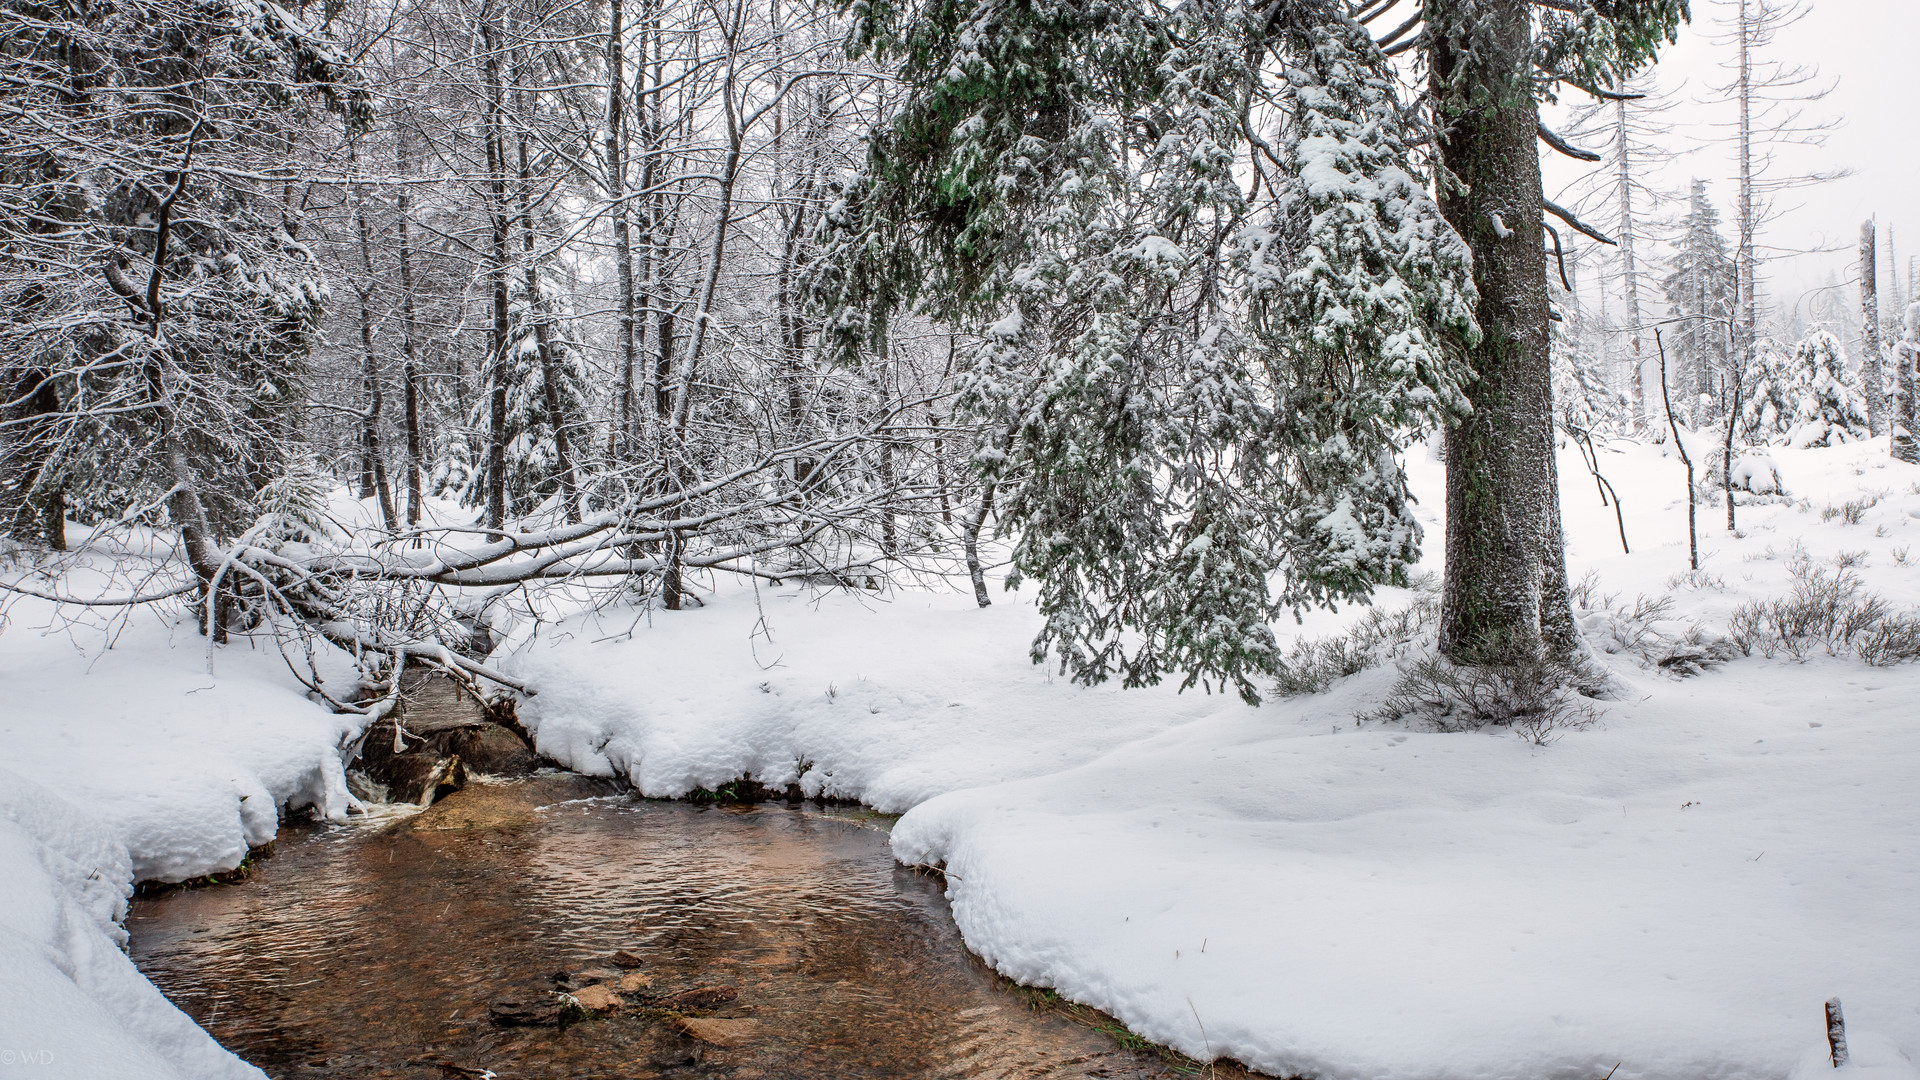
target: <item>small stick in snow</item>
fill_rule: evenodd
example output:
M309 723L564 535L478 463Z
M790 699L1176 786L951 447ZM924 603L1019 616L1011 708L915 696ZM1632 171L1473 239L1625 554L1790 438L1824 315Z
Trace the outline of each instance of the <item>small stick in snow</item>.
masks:
M1833 1066L1837 1069L1847 1065L1849 1058L1845 1033L1845 1024L1841 1009L1841 1001L1836 997L1828 1000L1825 1004L1825 1011L1827 1022L1827 1034Z

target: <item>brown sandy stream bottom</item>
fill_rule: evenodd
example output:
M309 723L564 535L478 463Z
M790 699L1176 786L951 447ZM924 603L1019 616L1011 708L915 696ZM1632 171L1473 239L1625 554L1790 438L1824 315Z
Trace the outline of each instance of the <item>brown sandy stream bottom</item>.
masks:
M305 826L283 830L276 853L243 882L136 900L129 921L134 961L175 1002L228 1047L277 1078L344 1078L620 1078L1174 1077L1166 1062L1120 1048L1107 1035L1030 1006L965 951L937 880L898 866L872 816L775 805L712 808L609 796L585 779L555 774L498 785L470 785L421 814L389 826ZM502 1026L493 1013L551 1009L556 988L614 987L619 1006L563 1026Z

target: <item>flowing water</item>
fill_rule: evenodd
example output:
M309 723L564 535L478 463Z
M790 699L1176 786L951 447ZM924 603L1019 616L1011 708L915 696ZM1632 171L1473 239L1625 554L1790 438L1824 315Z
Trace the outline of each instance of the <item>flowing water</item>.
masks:
M938 879L893 863L882 821L861 813L772 804L714 807L630 799L577 777L553 773L500 784L470 784L420 814L382 826L288 826L270 857L245 882L138 899L129 918L134 960L161 989L224 1044L276 1077L319 1078L621 1078L702 1076L820 1080L890 1077L1174 1077L1160 1059L1122 1049L1107 1035L1033 1006L964 951ZM619 1007L563 1026L501 1026L515 1008L551 1009L555 988L616 987Z

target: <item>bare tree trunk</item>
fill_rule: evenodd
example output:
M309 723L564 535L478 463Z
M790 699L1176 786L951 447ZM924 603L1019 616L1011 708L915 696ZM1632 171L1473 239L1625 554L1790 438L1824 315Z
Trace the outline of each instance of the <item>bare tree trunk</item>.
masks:
M480 28L485 55L483 67L487 98L484 125L488 173L489 212L491 231L489 271L493 300L491 352L488 376L489 410L486 471L487 501L484 523L497 534L503 529L506 515L506 465L505 461L510 338L508 285L509 263L509 214L504 155L504 87L500 72L498 29L492 22L492 11L483 9Z
M422 520L422 489L423 455L418 360L416 353L417 331L415 284L413 277L410 222L411 194L408 178L411 174L411 162L406 135L401 131L397 154L402 179L398 193L398 255L403 307L403 337L407 497L406 521L409 526L417 526Z
M1659 355L1659 374L1666 417L1675 448L1686 470L1690 569L1698 571L1699 565L1696 519L1696 501L1694 495L1695 470L1674 416L1668 389L1666 354L1657 329L1655 334Z
M360 335L363 352L363 381L367 405L363 415L363 448L372 475L384 526L389 533L397 532L399 527L391 488L384 460L379 431L383 407L383 393L372 333L371 297L375 279L371 251L371 234L366 216L364 186L358 179L357 138L349 138L349 163L356 176L352 187L356 233L363 264L364 279L356 285Z
M1738 150L1739 161L1738 224L1735 282L1739 303L1734 341L1734 355L1750 357L1757 340L1757 271L1756 236L1758 225L1754 175L1752 106L1755 95L1751 52L1757 32L1750 6L1753 0L1740 0L1737 15L1738 59L1736 89L1739 105Z
M1869 219L1861 225L1859 248L1859 276L1862 317L1862 343L1860 377L1866 400L1870 434L1879 435L1887 432L1887 406L1883 392L1884 378L1880 344L1877 286L1877 249L1874 220Z
M687 348L678 375L678 388L675 394L668 438L671 444L678 445L683 438L690 411L695 379L711 318L711 310L724 261L731 220L733 200L740 161L742 137L730 92L726 104L730 139L728 150L718 183L719 193L707 263L696 305Z
M1627 103L1624 97L1616 101L1616 137L1621 205L1619 247L1622 263L1627 323L1629 327L1632 407L1636 423L1645 422L1647 415L1647 405L1644 390L1641 319L1635 245L1636 226L1632 209L1632 185L1629 156L1629 133L1627 123ZM1615 90L1624 93L1624 83L1616 79Z
M627 204L625 147L626 133L624 71L624 22L625 0L609 0L609 27L605 55L608 74L605 149L606 188L611 207L611 225L614 237L619 318L618 338L620 357L613 443L620 454L630 452L635 432L634 383L637 358L637 309L629 208ZM644 79L644 69L636 73L636 88Z
M985 521L993 507L994 483L989 480L982 489L981 500L975 511L966 518L963 527L963 549L977 605L982 608L990 606L991 600L987 587L984 571L978 552L978 538Z
M539 278L536 237L530 200L531 170L528 135L523 127L517 145L519 180L517 193L525 254L524 279L527 294L526 317L532 322L542 373L543 389L554 440L555 462L561 496L568 522L578 523L581 519L577 485L570 452L568 429L569 423L559 391L560 369L554 358L544 294ZM523 107L523 116L531 116Z
M162 447L174 484L168 499L168 513L180 531L185 557L201 588L206 612L200 627L216 644L227 641L228 601L220 576L221 560L185 443L185 419L179 415L179 398L186 378L175 362L163 331L166 314L163 285L170 244L173 206L187 185L194 141L190 138L181 170L173 175L173 192L161 201L155 215L154 252L144 305L152 347L146 362L146 383L156 405Z
M674 336L674 316L667 302L667 260L671 234L659 193L655 191L661 170L664 147L660 99L665 81L659 36L658 0L646 0L647 17L641 32L640 53L636 67L635 95L643 146L640 182L643 212L640 280L645 282L647 315L641 340L635 344L645 368L641 380L640 424L643 453L660 453L660 427L670 411L670 397L665 386L671 370ZM651 334L655 356L648 360L644 350L646 332Z
M383 405L383 395L372 337L370 303L370 285L362 283L356 286L359 312L359 326L363 355L363 383L367 404L362 414L363 422L362 442L367 469L372 475L374 488L384 525L389 532L398 532L398 521L380 442L379 427Z
M1531 16L1529 0L1486 0L1475 15L1452 11L1442 26L1429 6L1431 87L1446 130L1439 146L1443 166L1459 182L1442 185L1441 212L1472 249L1482 339L1467 358L1479 377L1467 390L1473 413L1447 437L1447 540L1440 648L1457 663L1497 663L1541 654L1570 657L1580 646L1568 596L1553 450L1548 308L1540 169L1535 142L1539 116L1532 93Z

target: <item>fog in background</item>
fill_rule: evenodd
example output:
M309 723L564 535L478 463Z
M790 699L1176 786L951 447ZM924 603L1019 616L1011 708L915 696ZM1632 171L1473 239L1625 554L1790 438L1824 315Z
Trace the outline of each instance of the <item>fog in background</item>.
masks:
M1852 169L1851 176L1778 195L1779 218L1758 235L1762 300L1790 311L1837 275L1848 305L1858 307L1856 256L1860 223L1871 215L1879 219L1881 305L1890 303L1885 245L1890 232L1898 254L1901 295L1910 295L1908 263L1920 254L1920 55L1920 4L1910 0L1807 0L1805 18L1779 35L1763 57L1817 67L1820 76L1810 85L1834 87L1824 99L1805 106L1804 121L1835 120L1824 147L1784 146L1774 149L1773 173L1782 175ZM1654 74L1661 86L1674 91L1676 105L1666 116L1674 129L1668 141L1680 155L1653 174L1654 186L1672 190L1675 199L1656 208L1662 239L1678 231L1691 179L1706 180L1730 248L1737 242L1737 104L1718 91L1733 81L1734 46L1726 39L1736 0L1692 0L1693 21L1663 53ZM1571 194L1584 173L1597 167L1543 152L1548 195ZM1610 266L1601 281L1590 263L1581 283L1582 296L1591 303L1604 282L1616 320L1620 283ZM1567 107L1584 103L1587 96L1571 90L1562 105L1545 110L1548 123L1563 122ZM1614 214L1596 213L1590 223L1610 235L1619 224ZM1650 312L1665 312L1664 297L1655 296Z

